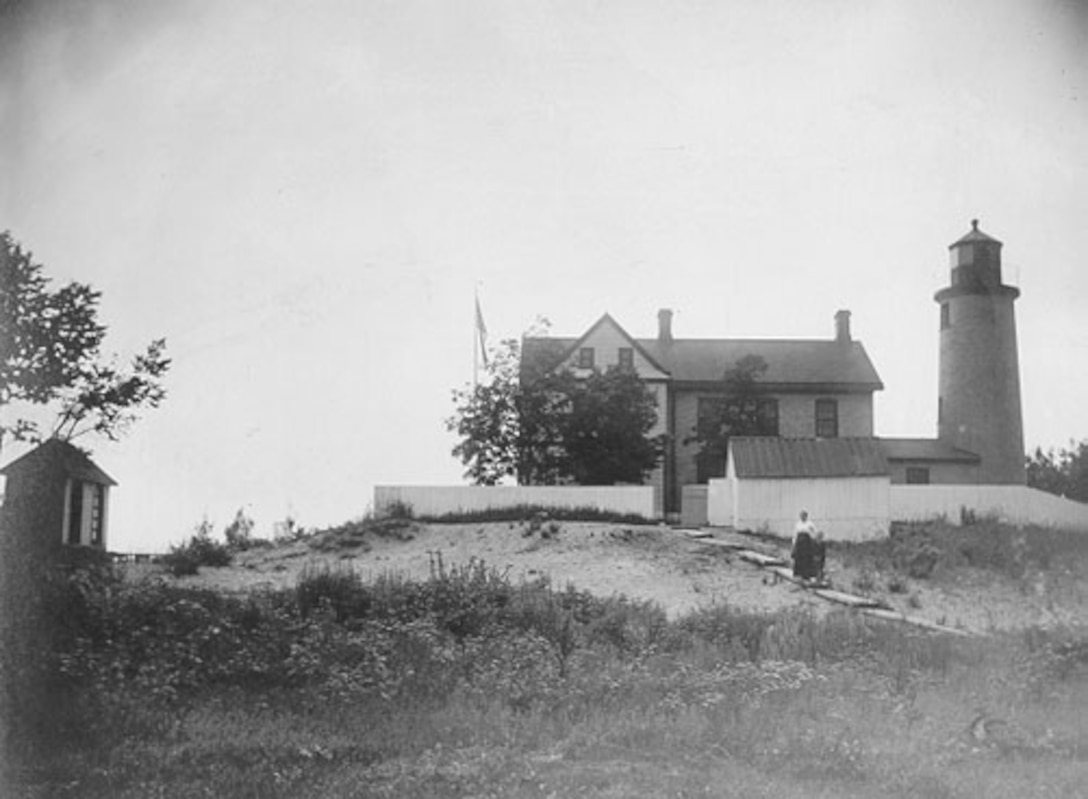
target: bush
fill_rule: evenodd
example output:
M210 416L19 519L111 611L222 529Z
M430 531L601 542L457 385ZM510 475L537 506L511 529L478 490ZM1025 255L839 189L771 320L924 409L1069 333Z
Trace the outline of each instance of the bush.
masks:
M246 515L245 510L240 508L237 512L234 519L224 530L224 537L228 548L233 551L245 551L253 546L252 531L255 525L254 521Z
M623 514L588 506L576 508L527 505L491 508L483 510L456 512L434 516L417 516L416 520L437 523L474 523L522 521L530 520L539 515L544 519L573 522L608 522L624 524L657 524L653 520L634 514Z
M196 574L201 566L216 567L229 566L233 559L232 549L227 545L215 541L210 537L208 525L202 524L188 542L170 547L170 552L162 556L160 562L175 576L186 576Z

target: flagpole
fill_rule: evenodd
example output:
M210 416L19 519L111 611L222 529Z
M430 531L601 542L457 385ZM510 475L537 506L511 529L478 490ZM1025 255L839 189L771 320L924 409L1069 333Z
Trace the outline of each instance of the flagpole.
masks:
M474 297L473 336L473 383L474 395L478 384L479 352L479 310L478 287L474 291Z

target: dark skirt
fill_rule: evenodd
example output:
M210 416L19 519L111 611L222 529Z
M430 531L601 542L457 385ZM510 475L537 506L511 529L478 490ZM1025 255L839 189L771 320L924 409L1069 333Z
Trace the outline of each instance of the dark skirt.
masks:
M794 576L806 579L813 579L817 574L815 567L815 548L813 538L807 533L802 532L797 535L791 554L793 562L793 572Z

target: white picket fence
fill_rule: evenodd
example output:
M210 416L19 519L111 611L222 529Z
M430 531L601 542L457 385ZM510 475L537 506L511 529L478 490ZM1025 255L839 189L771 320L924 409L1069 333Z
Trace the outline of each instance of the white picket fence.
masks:
M1059 497L1036 489L1019 486L973 485L892 485L890 496L890 516L895 521L921 521L944 517L952 524L959 524L966 509L977 518L990 516L1015 525L1034 525L1088 531L1088 505Z
M376 486L374 490L374 512L381 516L397 503L408 505L416 516L439 516L456 513L466 513L521 506L538 506L569 509L588 508L610 513L638 515L648 519L654 518L654 491L652 486Z

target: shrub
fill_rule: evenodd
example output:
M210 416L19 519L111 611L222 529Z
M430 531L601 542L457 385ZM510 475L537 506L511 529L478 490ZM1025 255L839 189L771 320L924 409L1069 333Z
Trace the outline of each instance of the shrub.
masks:
M852 589L862 594L867 594L873 591L876 586L876 579L872 571L864 569L852 580Z
M252 531L255 525L254 521L246 515L245 510L240 508L237 512L234 519L224 530L224 537L228 548L233 551L245 551L253 546Z
M327 565L317 568L307 566L301 571L295 591L295 597L299 610L303 617L307 617L315 611L324 608L330 609L336 620L341 622L353 618L365 616L371 607L369 596L357 573L349 567L332 568Z
M890 593L899 594L907 593L908 588L906 582L901 578L897 576L893 576L887 583L887 589Z
M396 500L386 505L382 518L400 519L409 520L414 518L414 511L410 503L400 500Z
M560 521L607 522L626 524L656 524L653 520L634 514L622 514L589 506L573 508L524 504L515 506L491 508L481 510L457 512L430 516L417 516L416 520L438 523L520 522L532 518L538 514L543 514L543 518Z
M214 541L210 535L210 525L205 522L200 525L196 533L185 543L171 547L169 552L161 557L160 562L175 576L186 576L196 574L201 566L216 567L230 566L234 555L228 545Z

